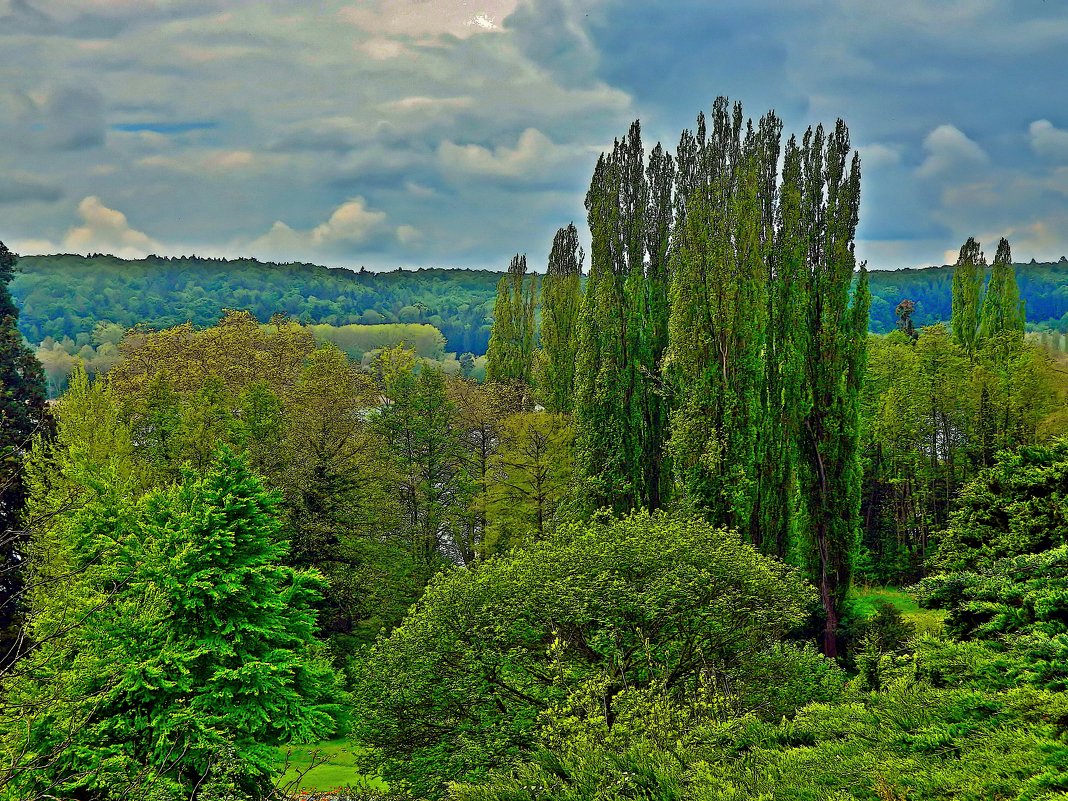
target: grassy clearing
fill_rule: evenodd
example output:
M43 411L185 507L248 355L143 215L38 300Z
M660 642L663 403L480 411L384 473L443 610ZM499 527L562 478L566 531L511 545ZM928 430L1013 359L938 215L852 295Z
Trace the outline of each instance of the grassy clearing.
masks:
M911 595L900 589L889 587L867 587L857 586L852 589L848 602L854 613L865 618L872 617L876 612L875 602L880 599L891 603L901 614L904 619L914 625L917 634L941 634L945 612L938 610L922 609Z
M279 761L284 763L288 759L288 766L277 786L296 791L325 791L347 786L367 786L384 790L387 784L379 777L362 775L356 766L355 760L360 748L344 738L315 744L285 746L279 749L280 753ZM290 787L299 777L300 782Z

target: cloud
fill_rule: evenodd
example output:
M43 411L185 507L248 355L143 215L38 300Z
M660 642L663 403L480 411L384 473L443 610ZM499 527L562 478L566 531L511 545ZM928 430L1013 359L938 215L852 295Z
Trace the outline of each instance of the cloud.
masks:
M980 146L952 124L943 124L934 129L924 140L923 147L927 154L926 158L917 171L917 175L923 177L936 177L959 173L989 163L989 158Z
M141 258L150 252L159 250L161 245L146 234L131 227L124 213L104 205L97 196L88 196L79 203L77 210L83 224L69 229L63 241L63 247L72 252L82 253L99 252L109 253L126 258Z
M369 208L364 197L355 197L337 207L326 221L307 230L297 230L281 221L275 221L269 231L251 242L248 246L252 253L270 258L280 258L299 261L313 258L317 255L338 255L356 252L360 247L374 244L376 240L388 232L386 224L387 213ZM402 235L398 230L395 234L399 240ZM407 236L409 226L405 226Z
M337 11L337 19L343 23L384 35L417 37L447 34L459 37L469 36L477 33L499 30L495 20L504 18L515 8L516 0L482 0L476 13L462 0L380 0L376 3L361 3L344 6Z
M29 103L20 125L23 134L35 149L67 151L77 151L104 146L105 140L104 100L100 91L93 87L77 86L60 86L45 93L27 96Z
M1068 130L1056 128L1049 120L1043 119L1031 123L1029 128L1030 144L1033 151L1042 158L1053 161L1068 161Z
M20 174L16 173L8 175L0 174L0 204L7 204L27 202L44 202L49 203L59 200L63 195L62 189L58 185L31 175Z
M551 169L554 162L558 162L564 155L549 138L535 128L528 128L519 135L515 147L499 146L492 149L476 144L459 145L447 140L441 143L438 150L438 156L444 170L461 178L475 176L506 178L533 178Z

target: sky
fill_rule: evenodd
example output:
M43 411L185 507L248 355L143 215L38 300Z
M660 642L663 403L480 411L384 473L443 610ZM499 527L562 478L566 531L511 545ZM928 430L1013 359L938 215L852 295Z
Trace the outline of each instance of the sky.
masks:
M325 0L0 0L0 239L19 253L197 254L380 269L444 266L504 269L512 253L525 252L533 268L543 269L555 230L572 221L585 231L583 199L597 157L638 118L648 147L660 140L670 149L719 94L741 102L748 117L775 109L789 133L844 118L862 160L862 203L856 255L878 270L953 262L964 239L975 235L990 256L1005 235L1017 261L1056 260L1068 252L1068 8L1064 0L691 0Z

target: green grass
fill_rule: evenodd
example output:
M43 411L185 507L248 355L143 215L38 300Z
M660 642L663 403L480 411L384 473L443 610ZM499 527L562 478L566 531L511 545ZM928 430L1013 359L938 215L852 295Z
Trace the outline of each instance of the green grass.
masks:
M344 738L315 744L285 746L279 749L279 762L284 764L288 758L288 768L276 785L293 791L308 790L323 791L345 786L367 786L386 790L386 783L379 777L362 775L356 766L355 760L360 748ZM291 786L303 772L300 782Z
M868 618L874 616L876 612L875 602L880 599L891 603L901 614L904 619L914 625L917 634L941 634L945 613L940 610L922 609L912 596L900 589L889 587L873 587L855 586L851 591L847 602L854 613L861 617Z

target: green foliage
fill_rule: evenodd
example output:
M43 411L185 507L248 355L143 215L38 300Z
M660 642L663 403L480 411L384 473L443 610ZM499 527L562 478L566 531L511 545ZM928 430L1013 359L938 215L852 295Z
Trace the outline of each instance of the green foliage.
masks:
M727 533L698 522L640 513L621 520L598 518L588 524L567 526L551 539L482 563L477 569L446 574L437 578L404 624L377 644L359 674L356 690L355 737L374 750L387 780L405 782L418 797L437 797L445 780L476 780L490 768L516 762L534 743L540 716L558 717L556 709L574 694L589 693L609 728L623 712L616 700L624 691L659 686L667 697L681 700L726 690L731 696L723 701L745 709L761 706L774 682L777 644L806 618L814 596L795 570L762 556Z
M1025 319L1025 312L1020 296L1008 242L1003 237L999 243L991 273L990 281L983 300L979 324L978 339L991 339L1003 333L1014 332L1023 334Z
M1048 446L1030 446L999 454L996 463L982 472L962 489L957 508L940 540L936 563L942 571L965 571L992 567L1002 558L1038 553L1068 544L1068 440L1060 440Z
M335 675L315 643L315 604L323 584L319 575L282 566L285 548L280 542L277 501L237 457L223 450L203 477L186 471L180 483L150 492L136 503L109 482L109 474L82 463L73 446L70 467L99 475L87 504L69 514L61 529L66 540L34 543L41 554L51 550L51 558L36 560L30 635L38 645L5 687L4 752L21 766L6 791L30 795L51 787L62 796L121 797L140 784L184 798L225 760L227 775L242 793L255 795L271 785L276 743L324 738L345 719ZM52 590L58 581L69 583L63 593Z
M667 339L667 256L675 162L659 145L649 154L648 167L637 120L623 139L599 159L585 200L592 239L590 272L578 321L578 359L575 376L576 464L581 503L589 511L603 506L620 513L636 507L657 508L664 504L669 473L663 467L668 411L661 397L658 375Z
M437 327L446 338L449 351L485 353L490 333L490 313L499 272L451 269L398 270L380 273L327 268L308 264L265 264L252 259L227 260L192 257L155 257L130 262L113 256L56 255L27 257L11 291L25 309L20 329L31 343L69 338L79 347L91 343L92 332L99 321L112 321L125 329L140 325L163 329L190 322L197 328L212 326L227 309L246 310L263 323L280 313L306 323L346 326L350 324L423 323Z
M979 245L973 238L969 238L961 248L959 257L953 272L951 324L954 339L970 356L975 351L978 337L981 305L980 296L986 265L985 258L979 249Z
M856 688L829 703L815 702L782 721L764 721L752 716L728 719L682 717L683 710L674 710L674 727L665 735L659 723L672 718L654 706L646 708L631 728L629 737L611 737L592 726L576 731L568 740L540 748L530 760L512 769L498 771L479 785L457 784L450 787L450 798L465 801L522 801L636 798L663 800L726 801L745 799L880 799L888 801L911 799L1059 799L1068 793L1063 770L1068 753L1063 740L1068 711L1063 695L1027 688L996 690L932 685L920 677L937 672L945 655L936 649L898 666L886 687L873 693ZM975 678L967 668L957 673L960 680Z

